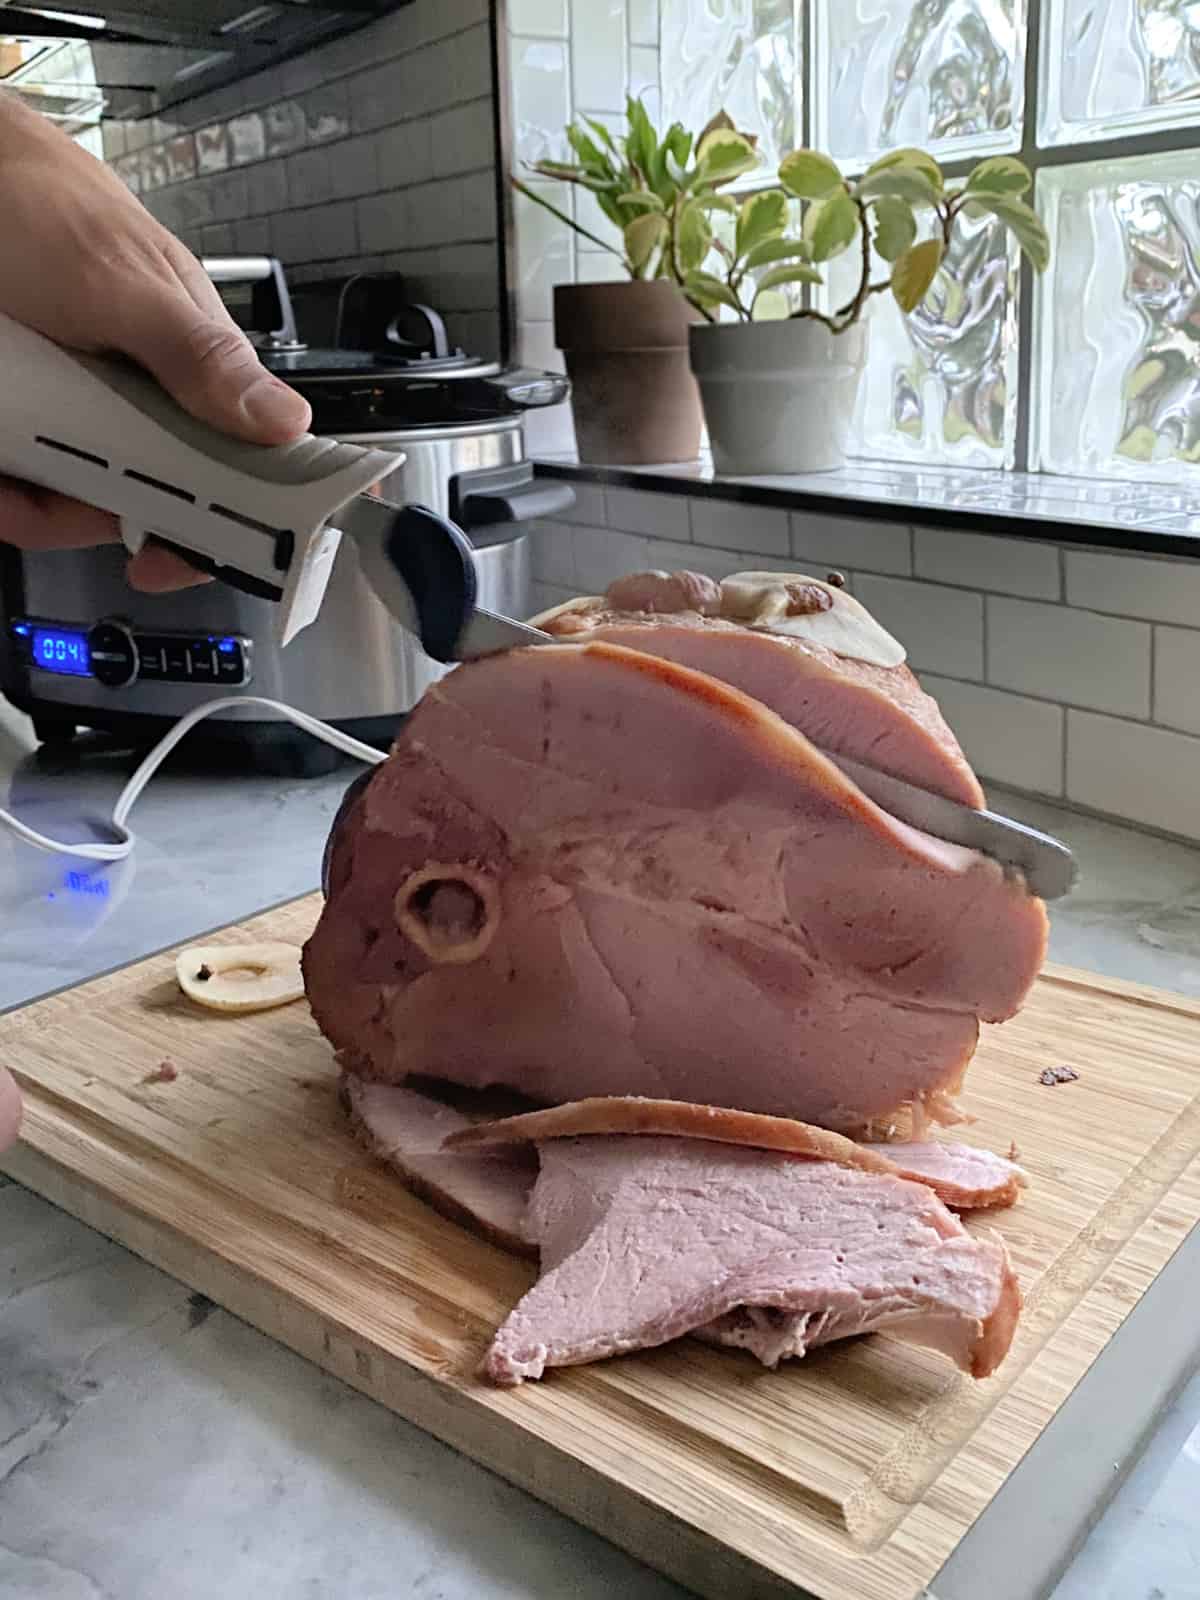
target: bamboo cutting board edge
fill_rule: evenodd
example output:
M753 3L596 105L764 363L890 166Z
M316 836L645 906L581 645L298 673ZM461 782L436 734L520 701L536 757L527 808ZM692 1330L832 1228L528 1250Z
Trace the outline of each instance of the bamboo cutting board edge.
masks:
M517 1415L472 1402L472 1395L343 1329L332 1331L319 1312L144 1210L138 1214L75 1171L79 1128L41 1097L31 1106L30 1135L41 1148L21 1147L2 1162L14 1176L202 1291L337 1375L705 1595L795 1596L796 1567L789 1561L791 1583L766 1569L744 1527L741 1554L614 1473L598 1471L595 1460L578 1460L538 1429L536 1402ZM929 1494L897 1502L896 1542L921 1544L927 1580L951 1551L963 1528L951 1529L941 1499L957 1491L973 1520L996 1492L995 1461L1002 1458L1006 1473L1024 1452L1200 1215L1200 1159L1185 1170L1171 1166L1172 1182L1153 1182L1154 1202L1079 1301L980 1421L969 1441L941 1468ZM1072 995L1111 997L1186 1019L1200 1018L1200 1002L1061 968L1050 968L1043 981ZM110 973L73 994L7 1014L4 1031L15 1042L27 1028L36 1036L63 1019L65 1006L87 1002L89 989L103 990L114 981ZM863 1579L875 1578L869 1593L900 1594L900 1588L878 1589L890 1541L854 1562ZM262 924L293 906L292 918L304 916L303 896L253 920L255 936L272 936ZM844 1569L838 1594L860 1592ZM1137 1171L1154 1162L1155 1149L1142 1150ZM822 1592L831 1592L831 1572L825 1569ZM1189 1153L1196 1143L1189 1113ZM1113 1303L1125 1307L1114 1325Z

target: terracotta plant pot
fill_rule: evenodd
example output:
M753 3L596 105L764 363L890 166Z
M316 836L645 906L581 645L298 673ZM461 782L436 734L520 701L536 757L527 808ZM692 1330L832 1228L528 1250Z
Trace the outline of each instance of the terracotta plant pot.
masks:
M699 324L691 329L691 364L700 386L716 472L726 475L788 474L831 470L843 465L845 445L867 351L868 329L863 321L836 336L814 319L792 319L754 323Z
M554 293L555 334L572 384L572 402L579 459L592 464L649 464L690 461L699 454L702 420L699 392L689 366L688 333L696 314L674 285L664 280L558 285Z

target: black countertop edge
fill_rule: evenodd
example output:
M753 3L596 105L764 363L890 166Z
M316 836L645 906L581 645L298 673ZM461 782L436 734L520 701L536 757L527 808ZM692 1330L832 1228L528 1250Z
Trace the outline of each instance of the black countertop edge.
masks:
M669 468L605 466L534 457L535 475L673 495L700 497L900 525L910 525L1027 540L1200 560L1200 534L1149 527L1124 527L1106 523L1054 518L1014 511L979 510L963 507L816 492L797 486L758 483L754 480L690 475Z

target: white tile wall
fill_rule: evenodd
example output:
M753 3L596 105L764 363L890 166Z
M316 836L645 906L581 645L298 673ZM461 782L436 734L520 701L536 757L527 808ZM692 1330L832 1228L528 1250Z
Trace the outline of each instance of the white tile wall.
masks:
M193 250L280 254L294 286L388 264L410 275L413 294L449 311L451 337L489 356L500 353L499 259L494 167L492 57L487 0L416 0L413 4L293 61L191 102L166 117L109 126L105 149L118 174ZM445 248L465 244L488 250L447 260ZM531 7L547 22L555 12L554 0Z
M1174 833L1200 837L1200 739L1081 711L1069 711L1067 727L1067 795L1078 803Z
M983 674L983 601L981 595L946 587L867 575L857 579L854 594L905 647L912 669L967 679L981 679Z
M1151 630L1147 624L1106 617L1068 607L990 596L988 600L988 682L1036 696L1129 717L1146 718L1150 715Z
M935 698L970 761L980 776L1015 788L1051 796L1061 796L1064 788L1064 708L976 684L922 674L922 686Z
M570 0L570 38L574 103L581 111L593 111L623 112L627 77L626 0Z
M706 498L697 498L692 505L692 537L697 543L721 548L741 550L756 556L787 560L791 552L788 514L785 510Z
M1153 721L1173 728L1200 735L1200 617L1197 617L1197 630L1158 626L1155 630L1154 696Z
M857 568L880 574L906 576L911 573L911 533L909 527L808 512L792 512L791 517L792 554L799 560L836 569Z
M1058 601L1061 596L1060 552L1055 545L979 535L964 539L959 531L917 528L914 532L914 570L918 576L940 582L1036 599Z
M963 582L937 583L880 572L882 562L904 562L910 529L844 519L809 518L793 516L793 546L802 552L773 566L846 570L849 587L908 647L910 663L939 702L973 764L984 779L1075 803L1143 824L1200 840L1200 612L1193 626L1157 625L1057 603L1014 597ZM755 553L702 541L755 509L701 495L682 496L580 483L577 507L553 524L542 524L534 538L535 603L546 608L580 592L599 593L616 577L631 570L692 568L718 578L760 563ZM1159 575L1138 572L1146 564L1133 559L1122 580L1124 603L1134 609L1162 606ZM962 533L939 539L942 573L965 579L977 535ZM1079 553L1042 546L1019 580L1032 585L1060 570L1060 557ZM975 570L1007 584L1015 580L988 550ZM1179 576L1191 580L1200 568L1175 563ZM957 536L965 553L960 561L945 541ZM1024 555L1031 547L1011 542Z
M1093 610L1189 626L1200 626L1200 564L1084 551L1067 551L1066 556L1067 603Z
M690 502L687 497L649 493L617 487L605 489L606 521L610 527L658 538L686 541L691 537L689 523L689 502L699 512L700 502Z

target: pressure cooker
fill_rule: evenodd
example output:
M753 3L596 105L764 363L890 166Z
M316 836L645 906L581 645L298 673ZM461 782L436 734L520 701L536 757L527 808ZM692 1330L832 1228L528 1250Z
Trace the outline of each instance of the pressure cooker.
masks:
M31 717L42 742L70 740L83 728L110 732L134 744L151 744L180 716L218 695L252 694L282 701L380 746L389 744L401 719L444 671L396 624L359 573L352 543L343 541L319 616L284 650L274 641L274 605L217 582L163 596L134 594L124 582L124 552L114 546L71 552L7 553L2 586L5 649L0 657L0 688ZM403 465L377 488L388 501L425 505L459 523L474 545L480 604L508 616L527 617L531 608L527 526L570 507L574 491L562 482L535 479L524 449L522 418L528 409L562 402L569 390L562 375L502 366L455 347L437 310L407 300L397 274L361 275L342 285L332 345L311 348L299 336L283 269L271 258L221 258L203 263L256 343L262 363L306 396L313 409L312 432L404 453ZM235 705L200 726L207 741L238 747L258 767L299 772L326 771L337 757L284 722ZM106 685L90 669L82 640L108 620L133 634L138 666L132 682Z

